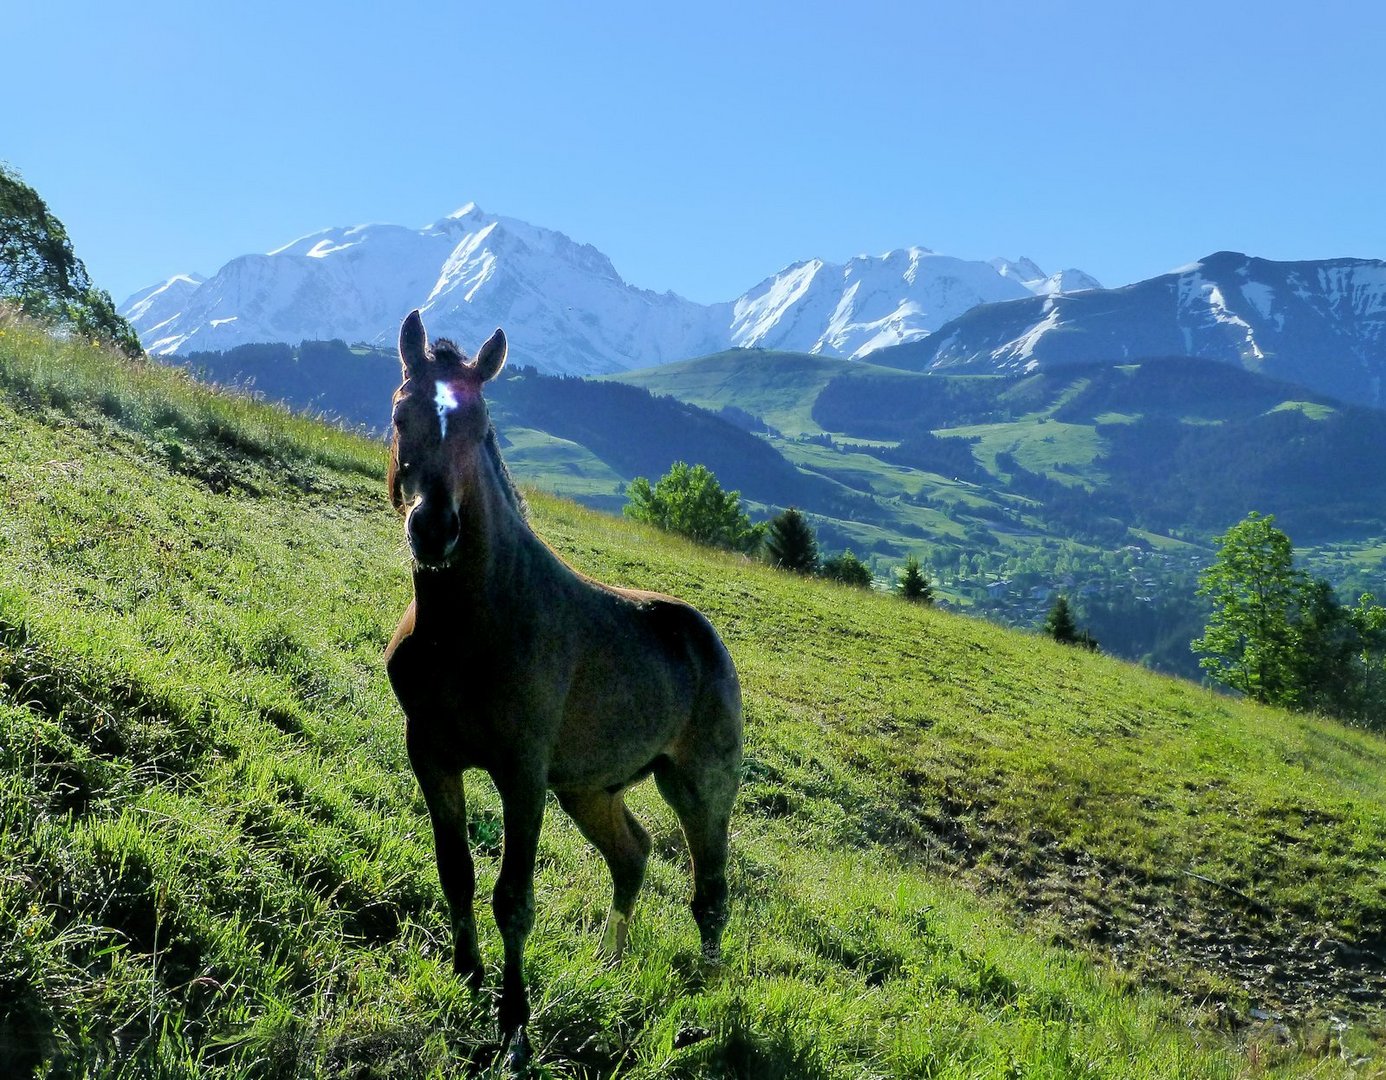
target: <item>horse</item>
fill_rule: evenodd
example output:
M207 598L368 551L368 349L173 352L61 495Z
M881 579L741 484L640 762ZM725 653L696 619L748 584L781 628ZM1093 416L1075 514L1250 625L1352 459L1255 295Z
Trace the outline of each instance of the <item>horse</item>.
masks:
M547 790L606 861L612 880L612 897L598 953L613 962L623 955L652 840L622 799L627 789L650 774L680 822L692 863L692 910L705 960L716 963L727 918L729 821L740 778L742 719L739 679L729 652L708 619L693 607L669 596L603 584L575 571L536 535L504 462L481 390L506 362L506 335L498 328L470 360L446 338L430 344L418 310L405 317L398 340L403 382L394 394L387 484L412 556L413 596L385 653L387 675L404 714L407 753L431 819L438 873L451 918L454 972L478 991L485 981L473 914L474 870L469 848L463 774L477 767L490 775L503 805L503 850L492 906L505 951L497 1020L509 1067L518 1070L528 1063L530 1010L524 982L523 951L534 920L533 880Z

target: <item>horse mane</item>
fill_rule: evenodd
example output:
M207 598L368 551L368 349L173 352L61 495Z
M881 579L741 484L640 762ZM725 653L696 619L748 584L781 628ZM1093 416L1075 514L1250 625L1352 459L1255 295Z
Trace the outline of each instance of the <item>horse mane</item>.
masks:
M439 338L430 345L429 352L433 361L440 364L462 366L468 363L470 358L466 354L455 342L447 338Z
M515 511L522 521L528 522L528 508L514 481L500 452L499 441L494 423L490 423L483 444L487 454L496 472L506 503Z

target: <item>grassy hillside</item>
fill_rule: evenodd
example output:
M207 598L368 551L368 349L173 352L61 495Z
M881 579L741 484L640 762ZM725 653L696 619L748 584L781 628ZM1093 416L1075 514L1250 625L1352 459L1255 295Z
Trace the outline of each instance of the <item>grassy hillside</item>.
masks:
M647 784L634 800L657 844L627 962L608 970L594 956L608 888L602 863L555 807L542 839L531 965L539 1058L550 1076L943 1077L1182 1077L1382 1075L1386 900L1386 742L1317 721L1235 703L1132 667L976 621L782 575L535 494L534 525L574 564L607 580L668 590L698 603L724 632L746 685L746 780L734 825L733 914L722 971L700 968L677 827ZM424 809L411 776L379 654L409 593L399 523L384 506L381 447L254 403L215 396L166 368L137 366L0 321L0 471L7 495L0 546L0 1073L119 1076L452 1076L486 1064L496 1050L490 994L475 1000L449 976L445 919ZM498 864L498 801L480 776L470 783L484 953L494 971L500 945L485 902Z
M814 401L831 381L857 369L903 385L911 375L867 364L845 365L840 359L800 353L758 349L733 349L701 358L605 377L605 381L616 381L634 385L715 411L731 406L751 412L785 436L822 434L824 430L811 415Z

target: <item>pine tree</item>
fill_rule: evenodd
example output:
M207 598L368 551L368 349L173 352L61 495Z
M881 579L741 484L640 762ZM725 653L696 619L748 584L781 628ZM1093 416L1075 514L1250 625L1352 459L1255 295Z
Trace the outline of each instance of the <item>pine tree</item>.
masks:
M918 557L912 554L907 559L897 581L896 591L904 600L928 605L933 603L932 588L920 565Z
M1056 600L1047 616L1043 626L1044 632L1060 643L1076 645L1090 651L1098 651L1099 643L1087 629L1078 629L1066 597L1061 595Z
M771 520L765 533L764 544L767 559L773 566L803 574L813 574L818 568L818 547L815 533L800 511L791 507Z
M1079 633L1066 597L1061 595L1056 599L1047 616L1043 627L1045 632L1056 641L1067 644L1073 644L1079 642Z

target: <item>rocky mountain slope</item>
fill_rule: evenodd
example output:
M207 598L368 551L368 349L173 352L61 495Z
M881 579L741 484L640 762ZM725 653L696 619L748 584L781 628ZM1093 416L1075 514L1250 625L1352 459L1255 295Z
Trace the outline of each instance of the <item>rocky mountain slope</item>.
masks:
M1223 361L1353 403L1383 406L1382 380L1386 373L1386 262L1346 258L1317 261L1279 262L1222 251L1171 273L1117 289L1095 289L974 307L927 338L873 354L873 362L922 371L957 373L1021 373L1060 365L1131 360L1162 356L1191 356Z

